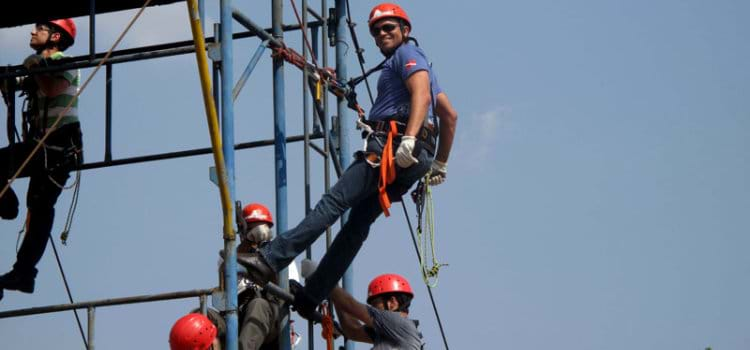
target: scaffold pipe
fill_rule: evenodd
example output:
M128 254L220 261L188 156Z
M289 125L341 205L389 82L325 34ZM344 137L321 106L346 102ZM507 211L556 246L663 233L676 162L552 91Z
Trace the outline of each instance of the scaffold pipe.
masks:
M195 52L198 65L202 91L213 152L214 160L219 181L219 186L223 216L224 236L226 238L234 239L233 216L233 211L231 199L228 186L228 181L222 148L222 143L219 130L218 117L215 104L211 92L211 84L206 53L204 38L198 10L197 0L187 0L192 33L196 48Z

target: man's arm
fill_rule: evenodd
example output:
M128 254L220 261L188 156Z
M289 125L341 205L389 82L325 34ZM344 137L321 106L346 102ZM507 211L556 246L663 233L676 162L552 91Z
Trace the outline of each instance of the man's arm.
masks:
M405 134L407 136L416 136L423 125L424 119L428 112L431 101L429 75L426 70L421 70L409 76L405 82L406 87L410 94L410 113Z
M40 90L48 97L55 97L63 93L72 83L59 74L51 73L43 73L41 74L36 74L33 76ZM28 69L32 69L41 66L46 59L40 55L29 55L22 64Z
M457 123L457 113L452 106L446 94L442 92L436 96L436 113L440 120L440 132L439 143L435 159L443 163L447 163L452 146Z
M339 287L335 287L331 293L330 298L334 305L345 336L350 340L369 343L373 343L373 341L368 335L364 328L366 326L372 326L373 322L365 305L356 300L343 289ZM360 321L364 323L363 325Z

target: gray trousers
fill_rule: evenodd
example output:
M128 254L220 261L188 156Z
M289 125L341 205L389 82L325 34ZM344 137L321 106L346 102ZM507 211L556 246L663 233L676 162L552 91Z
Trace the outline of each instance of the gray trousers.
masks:
M278 339L279 332L278 321L280 318L280 308L278 304L269 301L262 297L256 297L246 304L244 311L239 337L239 350L259 350L264 345L276 344ZM278 346L266 346L266 348L278 348Z

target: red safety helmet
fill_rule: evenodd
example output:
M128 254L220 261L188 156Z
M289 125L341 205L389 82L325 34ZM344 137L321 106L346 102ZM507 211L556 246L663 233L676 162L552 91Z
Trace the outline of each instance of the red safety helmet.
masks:
M191 313L178 319L171 329L169 341L171 350L207 350L212 344L217 334L217 327L205 316L198 313Z
M397 274L384 274L374 278L370 283L368 287L368 293L367 298L368 304L373 297L388 293L402 293L407 294L412 297L414 295L408 281L403 277Z
M50 24L54 25L69 35L72 41L74 41L76 37L76 26L74 22L71 18L67 18L63 19L58 19L49 21Z
M263 222L269 224L269 227L273 227L274 222L271 213L267 207L261 204L257 203L251 203L243 208L243 217L248 224L256 222Z
M408 26L411 27L410 19L405 11L398 5L391 3L381 3L373 8L370 13L368 22L368 26L371 27L376 22L381 19L386 18L398 18L405 21Z

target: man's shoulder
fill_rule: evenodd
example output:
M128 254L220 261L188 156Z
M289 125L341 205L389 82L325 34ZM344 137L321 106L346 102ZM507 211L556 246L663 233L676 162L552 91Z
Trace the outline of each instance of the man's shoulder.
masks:
M412 56L416 55L426 57L424 50L417 46L409 43L404 44L399 46L396 50L394 56L404 57L408 56Z
M57 60L62 59L68 57L63 51L57 51L50 55L49 58L51 60Z
M383 310L378 309L371 306L367 305L367 308L370 315L375 321L376 325L377 324L392 326L397 326L405 328L410 329L412 328L416 330L416 325L413 320L410 319L403 316L398 312Z

